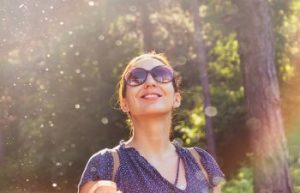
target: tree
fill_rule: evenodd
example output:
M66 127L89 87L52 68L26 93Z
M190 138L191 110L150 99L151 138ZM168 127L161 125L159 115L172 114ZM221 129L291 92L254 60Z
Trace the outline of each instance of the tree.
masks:
M7 144L3 141L5 141L2 136L3 136L3 131L1 130L7 127L16 120L16 115L14 115L11 111L13 105L14 107L14 102L10 96L4 96L6 95L0 97L0 105L1 109L0 114L0 129L1 127L0 134L0 164L2 162L5 155L4 149L5 150L4 146Z
M197 62L199 66L200 75L200 79L202 88L202 93L204 102L204 111L209 107L211 106L211 103L209 87L208 70L207 71L208 66L208 62L207 60L205 47L202 33L202 29L201 20L199 14L199 5L198 0L193 0L191 3L191 11L194 23L194 40L196 51L197 58ZM215 156L215 144L212 123L212 119L206 112L205 115L205 128L208 150L211 154Z
M143 36L143 42L144 52L149 52L153 50L153 46L152 44L153 40L152 35L153 31L151 22L150 21L149 14L150 16L150 11L147 3L145 3L141 1L140 3L139 1L139 6L141 10L141 28Z
M236 0L235 3L239 10L239 24L237 33L237 37L239 42L239 50L241 59L248 117L247 124L250 130L250 139L253 152L252 160L254 172L254 192L259 193L284 192L285 193L293 192L288 167L287 158L288 154L282 119L280 104L280 97L275 65L275 54L273 42L272 24L270 16L270 9L267 1L263 0Z

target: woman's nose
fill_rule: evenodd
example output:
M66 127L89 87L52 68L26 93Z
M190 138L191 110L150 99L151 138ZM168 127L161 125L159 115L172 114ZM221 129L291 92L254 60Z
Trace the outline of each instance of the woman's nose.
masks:
M147 88L150 86L155 86L153 87L157 86L157 81L155 81L155 80L150 73L149 73L144 84L144 87Z

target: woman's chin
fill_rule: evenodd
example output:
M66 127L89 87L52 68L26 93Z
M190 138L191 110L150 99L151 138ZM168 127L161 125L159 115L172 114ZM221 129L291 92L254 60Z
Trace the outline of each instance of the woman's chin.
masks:
M171 114L171 111L168 109L154 109L148 108L150 109L144 109L135 115L146 116L153 116L157 115L158 116L167 115Z

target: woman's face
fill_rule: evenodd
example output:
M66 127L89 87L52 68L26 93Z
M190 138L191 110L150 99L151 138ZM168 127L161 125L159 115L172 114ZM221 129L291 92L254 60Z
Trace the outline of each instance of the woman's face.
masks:
M172 113L171 112L173 108L179 107L181 99L180 93L175 93L172 81L168 83L160 83L155 80L149 72L146 80L144 84L137 86L133 87L126 84L126 96L120 101L121 107L124 112L130 112L131 116L152 115L159 115L168 113ZM146 58L139 61L135 64L128 70L129 72L133 69L138 67L143 69L150 70L156 67L164 64L158 60L151 58Z

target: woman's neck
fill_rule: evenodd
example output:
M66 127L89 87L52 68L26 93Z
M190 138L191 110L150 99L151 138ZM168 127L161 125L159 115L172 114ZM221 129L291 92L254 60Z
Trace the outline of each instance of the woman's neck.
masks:
M128 141L127 146L133 147L141 152L150 156L155 156L163 155L167 152L174 149L174 148L170 142L169 137L171 126L171 115L167 115L165 116L158 116L136 117L132 117L133 130L133 134L132 138Z

